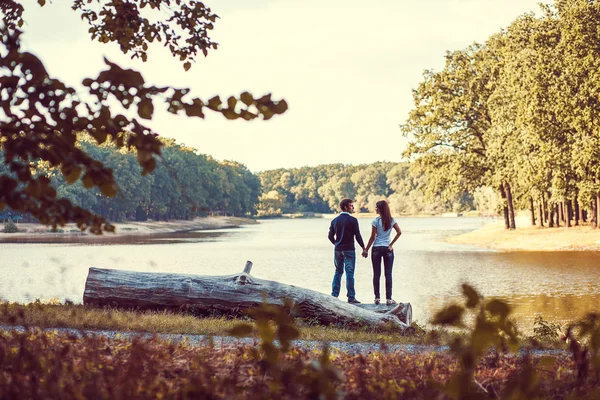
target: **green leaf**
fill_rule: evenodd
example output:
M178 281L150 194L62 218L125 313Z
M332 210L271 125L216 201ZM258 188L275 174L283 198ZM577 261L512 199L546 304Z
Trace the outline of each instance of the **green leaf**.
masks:
M296 328L294 326L288 325L281 325L278 330L278 334L280 341L285 342L285 341L289 341L297 339L300 335L300 331Z
M240 96L240 100L247 106L249 106L253 104L254 100L252 95L248 92L243 92Z
M233 110L235 107L237 103L237 99L235 97L231 96L230 96L227 101L228 107Z
M209 99L208 104L207 106L211 109L214 110L218 110L218 109L222 103L219 96L214 96L213 98Z
M87 189L91 188L96 185L95 184L94 181L92 177L89 173L87 173L83 176L82 181L82 183L85 188Z
M477 306L479 304L481 297L477 291L471 286L466 283L462 285L462 290L464 295L467 299L466 306L468 308L473 308Z
M491 314L500 316L500 317L504 319L505 318L510 314L510 306L505 302L500 300L494 299L489 302L486 306L486 310L490 312Z
M451 305L447 306L437 313L433 318L432 323L436 325L458 325L462 323L461 319L465 309L461 306L454 304Z
M102 194L108 197L113 197L115 196L117 192L116 185L113 183L105 183L101 185L100 186L100 190Z
M236 337L245 337L251 335L253 331L253 326L249 324L238 324L228 331L229 334Z
M78 167L71 167L73 168L68 168L62 171L64 177L68 185L69 184L70 185L76 182L79 178L82 172L82 169Z
M141 118L146 119L151 119L153 114L154 108L152 101L152 100L146 98L141 100L138 104L138 114Z

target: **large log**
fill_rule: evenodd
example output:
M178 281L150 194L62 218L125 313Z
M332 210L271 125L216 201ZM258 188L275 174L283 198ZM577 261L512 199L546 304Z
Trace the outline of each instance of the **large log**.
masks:
M259 305L263 302L263 294L268 303L282 306L284 298L292 299L294 305L292 311L295 316L315 320L326 325L339 323L362 326L382 327L391 325L403 330L408 329L412 321L412 308L410 303L400 303L394 306L364 304L354 305L328 295L304 288L256 278L250 275L252 263L248 261L243 273L223 276L206 276L183 274L140 272L110 269L90 268L85 287L83 302L88 305L141 309L159 309L178 310L191 308L207 314L215 313L234 314Z

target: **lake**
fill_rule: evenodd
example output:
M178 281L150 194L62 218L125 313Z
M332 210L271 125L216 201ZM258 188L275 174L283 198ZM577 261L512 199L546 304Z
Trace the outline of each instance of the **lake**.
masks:
M163 235L154 239L132 237L119 244L86 243L80 244L0 243L0 299L22 302L53 299L66 300L81 304L88 267L95 267L160 272L223 275L241 272L247 259L254 263L252 276L305 287L330 294L333 271L333 247L326 238L330 219L283 219L262 221L258 224L217 231L203 231L174 235ZM599 311L600 297L600 270L598 252L519 252L505 253L468 246L444 243L444 238L477 229L490 222L489 218L470 217L452 218L398 218L403 234L395 246L394 283L394 298L401 302L411 302L415 320L425 324L437 309L449 301L461 301L460 284L467 281L486 296L504 299L512 305L521 326L531 329L531 322L538 313L551 321L565 322L591 311ZM363 302L373 302L371 261L358 256L355 278L358 299ZM370 219L359 219L365 243L370 233ZM346 295L343 281L341 298Z

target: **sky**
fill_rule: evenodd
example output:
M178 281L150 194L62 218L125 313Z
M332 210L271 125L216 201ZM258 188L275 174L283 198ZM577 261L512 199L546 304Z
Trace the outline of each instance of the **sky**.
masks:
M524 13L538 10L537 0L207 0L206 4L220 17L211 36L221 46L206 57L199 56L188 72L161 47L152 46L146 64L123 55L116 44L91 43L87 26L70 7L72 0L54 0L42 8L33 0L22 0L25 8L24 47L41 58L51 76L77 88L85 77L95 76L105 68L104 57L124 67L140 70L148 84L191 88L191 96L206 99L218 94L223 99L249 90L255 97L271 92L274 99L284 98L290 107L287 112L268 121L229 121L218 114L209 113L206 119L188 118L157 111L149 125L156 132L221 160L233 160L243 163L253 172L279 168L291 168L333 163L358 164L380 161L400 162L408 139L403 137L399 129L412 107L412 92L422 80L423 71L429 69L438 71L443 67L445 51L462 49L475 42L482 42Z

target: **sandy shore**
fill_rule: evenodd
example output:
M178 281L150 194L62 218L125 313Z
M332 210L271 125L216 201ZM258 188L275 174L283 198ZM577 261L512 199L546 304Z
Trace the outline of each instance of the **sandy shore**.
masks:
M69 224L64 227L58 228L58 232L52 232L50 227L44 226L39 224L21 223L17 224L19 231L18 233L4 233L0 231L0 240L11 238L35 238L51 236L58 236L62 237L73 236L96 238L123 236L140 236L159 235L194 231L233 228L243 225L258 223L254 220L245 218L229 217L204 217L191 220L156 221L138 222L114 223L116 228L115 233L106 233L100 236L90 234L87 232L81 232L75 224Z
M554 228L532 226L528 216L519 216L516 221L517 229L512 231L504 229L504 223L502 219L477 230L449 238L445 241L456 244L467 244L504 251L600 251L600 229L594 229L589 226L580 226L568 228L564 227Z

